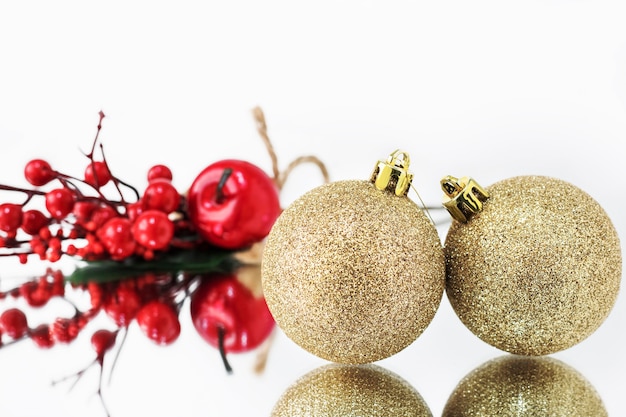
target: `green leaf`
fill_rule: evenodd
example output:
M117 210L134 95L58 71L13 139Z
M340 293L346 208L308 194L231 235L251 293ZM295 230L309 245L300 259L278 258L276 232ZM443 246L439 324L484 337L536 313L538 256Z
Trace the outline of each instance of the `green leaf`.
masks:
M67 281L73 284L85 284L91 282L103 283L138 277L147 273L166 273L177 274L182 272L194 274L201 274L232 271L238 266L238 262L232 257L233 252L214 249L209 250L183 250L168 252L158 259L147 261L141 258L131 258L121 261L104 260L87 262L85 266L79 267L66 277Z

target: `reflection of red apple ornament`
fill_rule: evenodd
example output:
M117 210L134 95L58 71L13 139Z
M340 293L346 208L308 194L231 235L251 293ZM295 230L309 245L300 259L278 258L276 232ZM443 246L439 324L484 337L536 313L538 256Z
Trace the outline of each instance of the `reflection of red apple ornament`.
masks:
M231 369L226 359L226 353L236 353L248 351L257 347L268 338L275 325L274 319L268 309L264 297L255 297L251 290L239 281L235 275L212 275L206 277L194 293L192 297L190 310L193 323L199 334L211 345L219 349L227 371L231 373Z
M199 174L189 189L188 198L188 211L190 219L202 236L213 245L229 249L243 248L261 240L266 237L281 211L277 187L270 177L262 170L249 162L238 160L222 160L210 165Z

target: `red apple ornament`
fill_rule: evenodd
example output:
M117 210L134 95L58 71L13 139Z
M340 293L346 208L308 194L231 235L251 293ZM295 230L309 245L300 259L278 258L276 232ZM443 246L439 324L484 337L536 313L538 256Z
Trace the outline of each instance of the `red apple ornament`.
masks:
M246 247L265 238L281 212L278 190L271 178L260 168L248 162L240 160L222 160L210 165L199 174L190 187L188 195L188 211L190 219L202 237L213 245L228 249L237 249Z

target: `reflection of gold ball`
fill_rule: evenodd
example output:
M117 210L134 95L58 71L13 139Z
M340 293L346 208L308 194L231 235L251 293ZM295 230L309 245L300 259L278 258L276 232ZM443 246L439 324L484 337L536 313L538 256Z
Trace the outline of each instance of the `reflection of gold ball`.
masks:
M602 417L608 415L598 394L586 379L572 368L557 360L546 357L541 358L506 355L484 364L467 375L458 385L448 400L441 417L480 417L489 416L512 417Z
M615 302L621 277L621 256L619 239L613 225L602 208L585 192L564 181L545 177L515 177L486 188L490 195L482 211L476 214L466 223L454 222L449 230L445 245L447 272L447 295L460 320L482 340L502 350L522 355L541 355L553 353L573 346L587 337L604 321Z
M412 386L395 374L383 368L373 365L346 365L330 364L317 369L305 375L288 388L273 408L271 417L346 417L350 416L371 417L377 416L394 417L432 417L430 410L420 395Z
M367 181L340 181L319 187L302 196L286 209L276 222L267 240L262 264L263 288L267 303L277 323L288 337L308 351L325 359L342 363L368 363L391 356L412 343L424 330L431 321L440 303L444 288L445 268L442 247L435 228L416 204L407 198L378 190Z

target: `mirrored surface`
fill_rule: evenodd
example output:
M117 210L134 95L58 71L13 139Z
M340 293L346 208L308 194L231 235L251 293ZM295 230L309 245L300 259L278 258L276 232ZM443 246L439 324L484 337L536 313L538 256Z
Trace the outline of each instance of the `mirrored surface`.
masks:
M106 112L101 137L112 171L140 189L146 186L145 172L157 162L171 166L174 186L184 191L207 164L225 158L245 159L270 172L271 163L249 111L258 104L263 107L281 170L299 155L316 155L325 163L333 180L368 178L376 161L398 148L410 152L415 186L427 207L439 206L443 195L438 182L446 175L472 176L485 186L518 175L546 175L566 180L586 191L606 210L623 242L626 235L623 146L626 135L626 30L621 17L626 11L619 1L552 1L512 5L494 1L464 2L317 2L301 6L283 1L255 2L245 1L220 4L190 2L146 7L118 1L96 6L69 3L0 6L0 141L0 184L24 185L24 163L39 156L68 173L82 175L100 111ZM269 345L249 353L228 355L234 372L228 376L218 352L195 332L185 303L180 317L182 332L175 345L160 347L147 340L133 323L116 362L112 354L105 361L102 391L111 415L268 416L282 394L301 377L329 363L304 351L277 329ZM39 350L29 340L0 349L0 415L44 415L66 416L105 415L98 397L98 367L88 370L74 387L71 380L51 385L93 362L89 333L111 324L101 315L71 345ZM375 364L399 376L418 392L434 416L440 416L461 381L478 367L507 355L481 341L462 325L444 296L433 321L413 345ZM578 345L552 355L595 390L609 416L624 415L626 302L622 293L602 327ZM293 171L280 194L283 207L323 181L316 167L302 166ZM2 258L0 274L2 289L10 288L24 276L41 273L41 265ZM28 316L34 323L73 313L70 305L56 302ZM434 208L430 210L443 241L450 223L448 213ZM267 348L267 362L262 374L253 370ZM67 259L60 264L69 272L76 265ZM2 310L14 301L2 300ZM414 190L408 196L419 202Z

